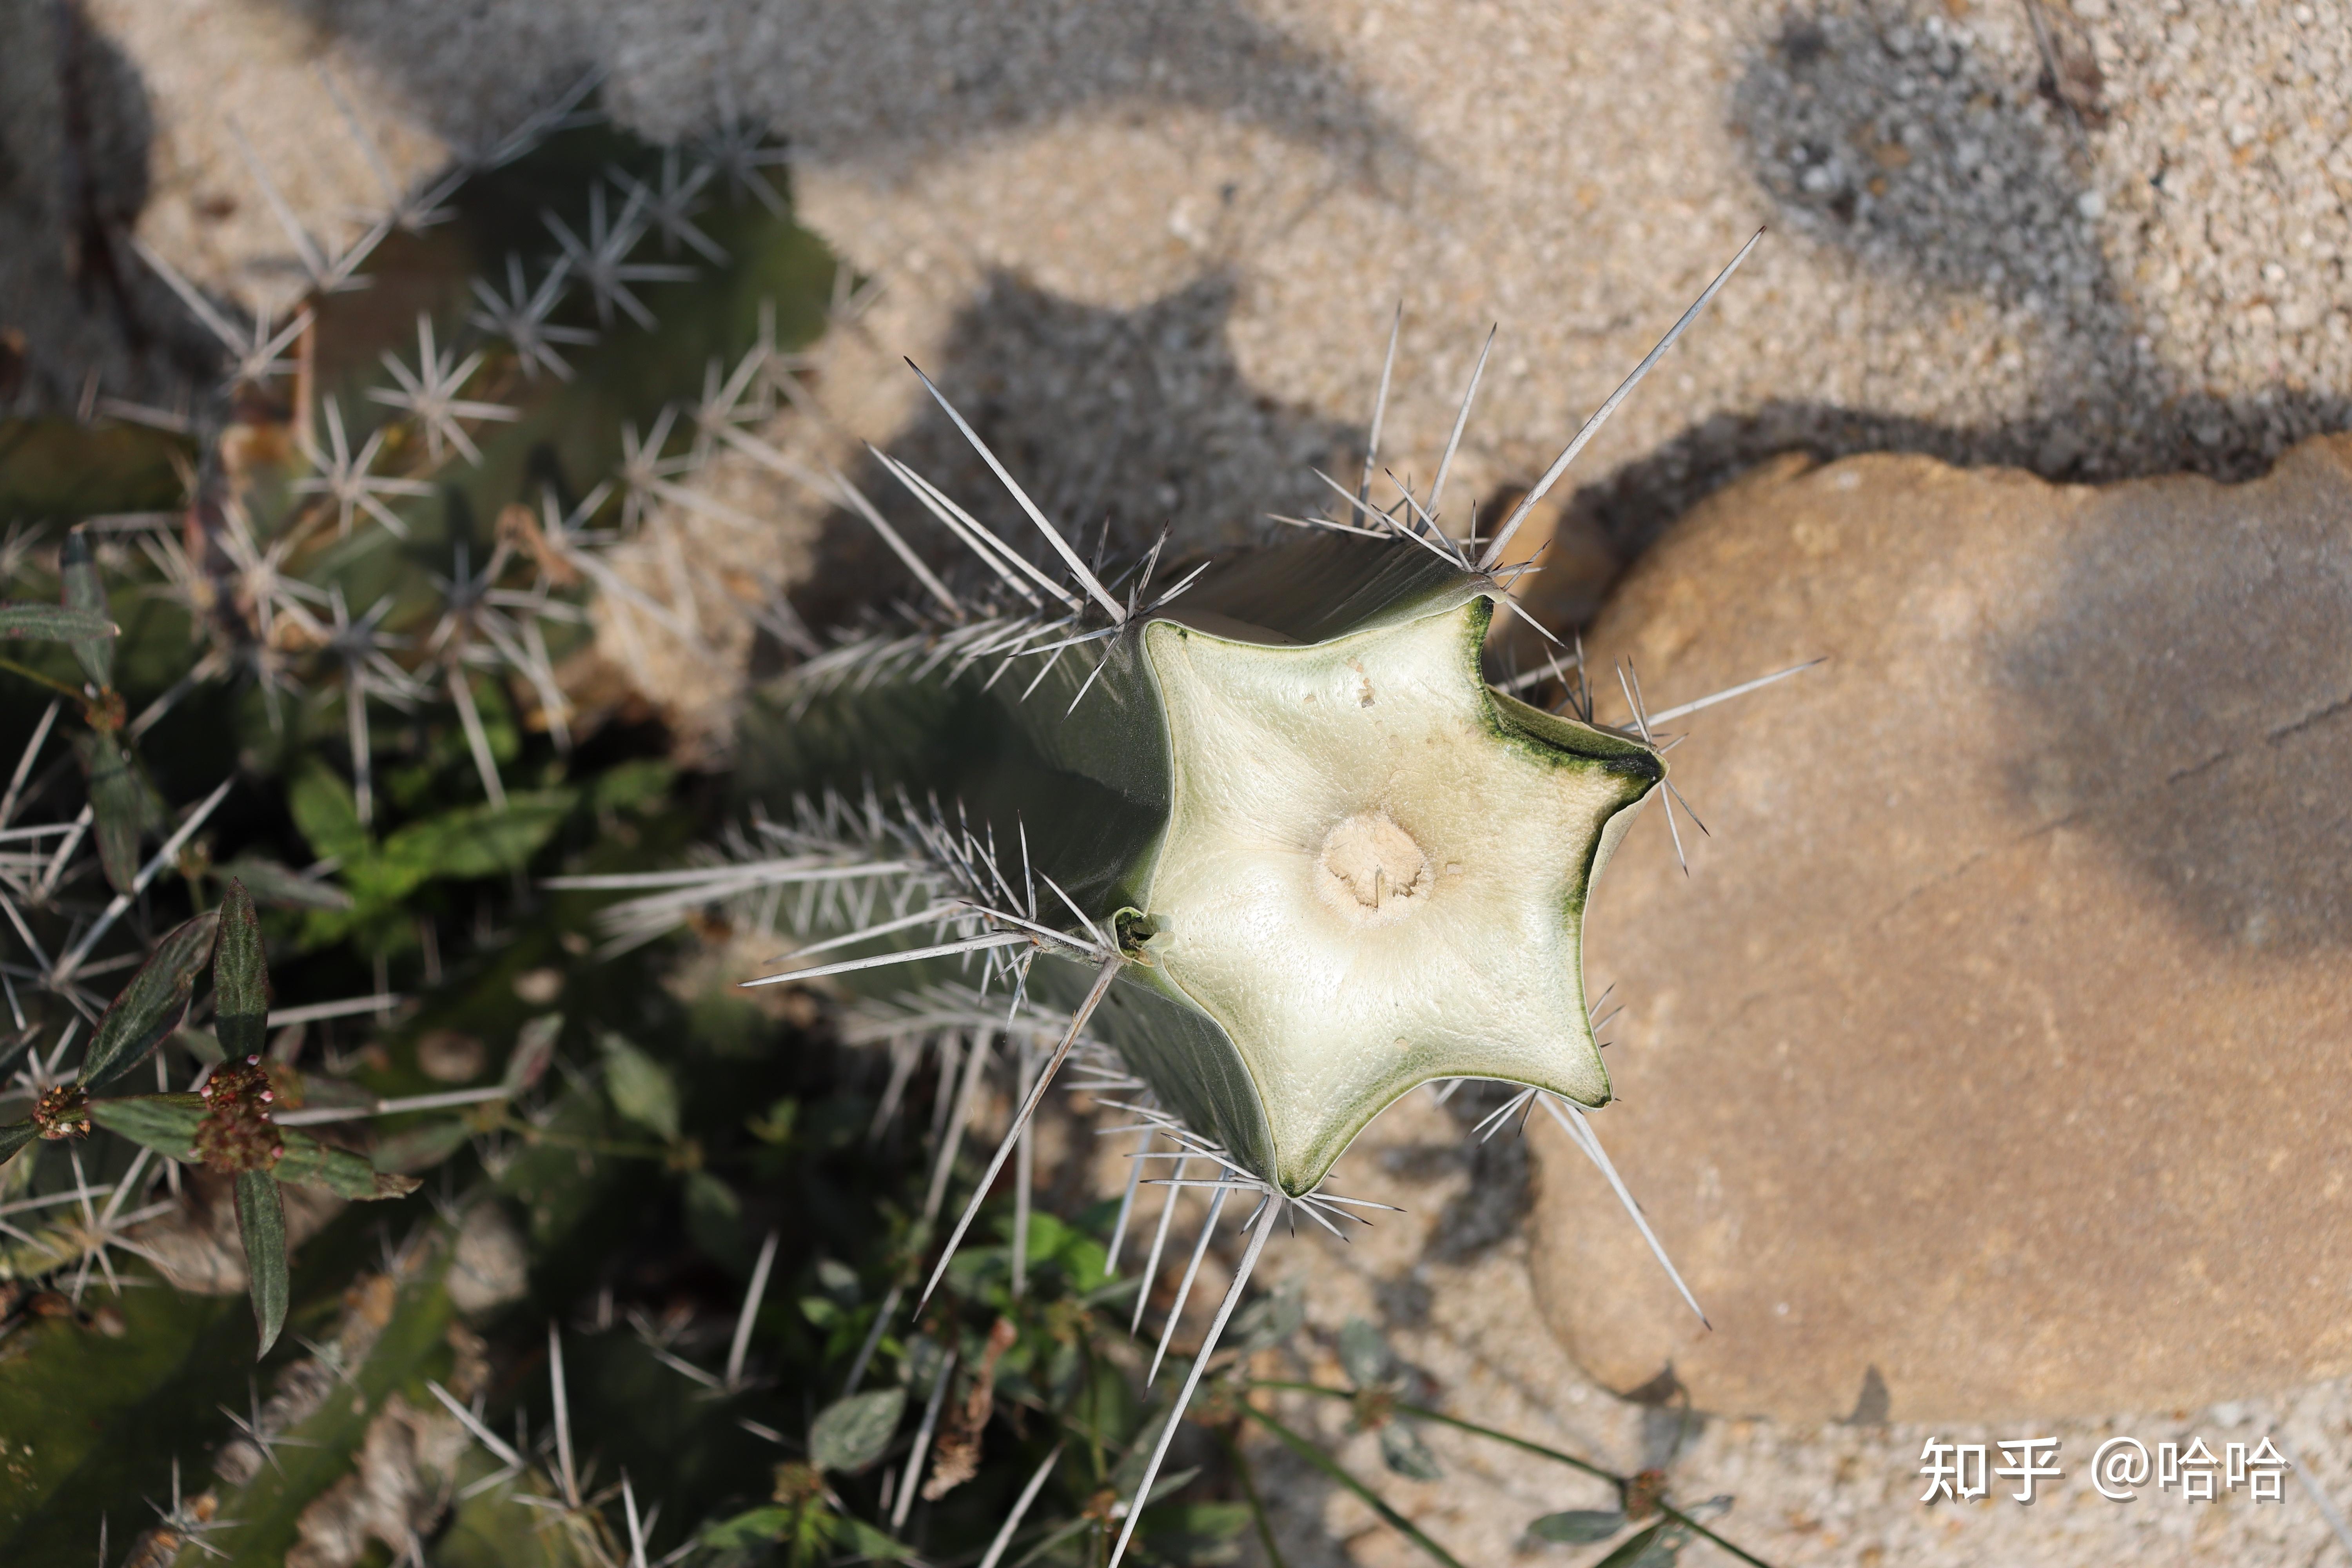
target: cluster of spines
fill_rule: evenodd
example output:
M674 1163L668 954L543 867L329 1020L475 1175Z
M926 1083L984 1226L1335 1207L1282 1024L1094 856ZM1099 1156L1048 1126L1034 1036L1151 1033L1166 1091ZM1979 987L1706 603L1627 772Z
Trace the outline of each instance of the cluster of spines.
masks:
M99 520L92 527L127 534L211 644L179 680L134 716L106 681L110 656L91 664L84 700L100 734L133 743L202 682L247 673L272 703L302 678L301 655L316 649L343 678L358 809L363 823L373 817L367 701L408 708L427 692L425 679L392 657L407 643L383 631L388 599L353 616L337 583L311 580L291 563L299 547L331 524L340 536L362 521L402 533L401 519L385 500L431 493L422 479L375 472L386 426L354 447L337 402L322 399L324 440L310 417L295 421L296 446L313 470L292 484L293 509L278 528L263 530L236 494L211 484L191 498L193 527L184 534L142 517ZM152 856L118 869L107 854L109 820L93 801L58 822L12 826L18 811L47 792L64 761L36 773L63 701L38 720L0 802L0 906L28 962L0 963L13 1037L0 1043L0 1061L47 1139L87 1132L86 1101L65 1062L85 1029L96 1029L110 1000L89 984L141 954L98 955L156 878L173 867L232 787L226 781L184 814ZM431 642L492 802L504 799L464 668L503 660L531 681L562 717L537 617L578 612L547 595L497 587L505 554L478 575L461 556ZM302 226L242 136L237 139L265 200L284 228L311 298L364 285L363 264L396 228L420 229L447 216L442 204L474 169L510 162L579 119L590 79L459 169L407 193L395 190L373 142L337 93L356 140L384 184L387 208L340 248L323 245ZM227 375L210 396L178 413L96 396L90 412L204 437L215 447L243 395L299 369L285 353L317 320L306 302L282 325L270 306L243 326L151 249L134 240L135 249L227 353ZM110 1274L110 1251L136 1248L126 1229L156 1211L136 1201L158 1180L177 1193L177 1166L142 1155L110 1189L79 1179L68 1197L79 1207L79 1226L30 1233L0 1220L0 1230L35 1251L69 1243L85 1281L93 1264ZM420 320L417 370L386 357L396 385L378 399L416 421L431 443L478 457L460 420L502 417L511 411L456 397L482 361L479 349L460 361L436 344L429 318ZM246 1095L236 1067L213 1075L211 1107L199 1142L226 1168L264 1168L278 1148L266 1087ZM70 604L79 593L101 608L105 598L85 534L68 538L58 567ZM46 1020L27 1017L18 981L62 998L72 1014L50 1040ZM72 889L102 858L116 892L101 908L75 911ZM26 917L37 910L75 915L54 954ZM30 541L12 535L8 563L20 568ZM159 1054L157 1089L169 1087Z
M499 346L524 379L573 376L562 351L595 342L600 332L553 320L567 300L585 295L602 330L623 318L650 331L658 323L635 287L691 280L695 268L641 256L657 235L665 258L685 252L715 266L730 259L694 218L716 186L782 214L782 199L762 172L784 156L742 123L725 121L688 153L667 148L651 183L614 166L591 184L584 226L543 214L551 254L535 267L509 254L502 287L470 279L476 304L447 342L431 314L419 313L415 356L381 355L388 381L363 395L420 437L425 463L413 471L386 471L388 425L356 438L336 397L313 397L294 348L316 324L319 298L367 285L366 263L394 231L420 232L455 216L448 201L469 177L520 160L553 134L599 119L584 103L598 80L593 73L504 137L459 153L446 171L408 190L396 185L373 137L331 79L327 84L383 192L384 207L341 246L319 238L287 203L252 148L238 138L251 174L284 233L305 293L292 303L265 301L243 322L141 241L135 250L226 353L226 375L186 408L174 414L101 397L104 413L197 436L208 446L277 382L294 377L293 443L310 470L292 482L293 510L264 525L216 476L205 479L190 505L204 526L183 541L150 525L138 530L137 545L214 644L187 678L133 723L134 737L198 682L236 674L254 678L272 704L320 674L341 678L362 821L374 807L365 710L371 701L404 710L432 695L457 708L486 795L495 805L506 799L471 688L478 675L508 671L529 683L560 747L566 743L568 702L554 674L542 622L585 619L563 590L590 585L604 599L619 651L643 683L652 683L644 628L649 623L690 649L707 651L698 576L675 544L667 508L752 530L762 525L682 480L719 446L761 447L740 426L771 413L793 364L772 346L772 312L763 311L761 341L724 382L714 374L685 451L669 452L677 410L666 409L647 436L625 430L621 468L567 511L544 489L538 519L515 507L500 517L498 546L477 571L462 541L441 588L445 608L428 634L408 638L383 631L388 599L355 613L304 552L328 526L341 539L362 523L406 537L399 504L435 494L434 474L448 458L480 463L476 427L518 418L515 406L471 393ZM648 593L614 554L646 532L666 593ZM819 649L775 592L761 615L783 641L807 654ZM592 526L618 494L618 528ZM521 586L507 581L518 564L535 569Z

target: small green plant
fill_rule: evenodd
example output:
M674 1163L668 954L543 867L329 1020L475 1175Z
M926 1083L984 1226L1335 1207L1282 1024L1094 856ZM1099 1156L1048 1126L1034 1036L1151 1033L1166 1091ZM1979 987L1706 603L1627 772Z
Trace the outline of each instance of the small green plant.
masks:
M172 1160L234 1175L236 1220L243 1245L260 1350L265 1354L283 1327L288 1303L287 1232L281 1182L316 1187L352 1201L397 1197L415 1189L415 1178L377 1171L362 1157L275 1122L278 1107L301 1105L298 1077L264 1060L269 984L256 910L241 882L232 881L219 911L199 914L167 934L102 1016L78 1077L41 1092L27 1121L0 1129L0 1152L11 1153L36 1136L51 1141L87 1138L94 1124ZM211 972L217 1055L193 1092L95 1098L90 1092L133 1069L178 1028L190 1005L194 980L208 963ZM123 1181L135 1184L144 1155Z
M1246 1396L1253 1394L1289 1394L1348 1402L1354 1429L1378 1432L1384 1460L1391 1471L1421 1479L1438 1479L1442 1472L1419 1435L1420 1423L1447 1427L1545 1458L1612 1487L1618 1497L1615 1508L1561 1510L1531 1521L1526 1533L1536 1542L1573 1545L1618 1542L1595 1568L1654 1568L1675 1562L1689 1541L1705 1540L1741 1563L1769 1566L1714 1531L1705 1521L1728 1507L1728 1498L1686 1507L1671 1500L1661 1468L1623 1476L1558 1449L1409 1402L1410 1380L1371 1324L1351 1319L1339 1332L1338 1351L1350 1386L1236 1375L1229 1405L1240 1418L1260 1426L1309 1466L1357 1495L1439 1564L1458 1566L1451 1554L1389 1507L1314 1444Z

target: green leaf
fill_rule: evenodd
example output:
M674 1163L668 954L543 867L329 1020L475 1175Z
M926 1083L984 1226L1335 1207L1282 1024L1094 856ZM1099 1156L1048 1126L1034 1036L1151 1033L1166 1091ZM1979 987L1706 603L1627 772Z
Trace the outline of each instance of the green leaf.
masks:
M776 1100L764 1117L747 1119L745 1128L763 1142L774 1145L782 1145L791 1140L800 1110L800 1102L791 1096Z
M1339 1357L1350 1384L1360 1389L1377 1387L1388 1380L1392 1367L1392 1354L1378 1329L1361 1317L1352 1317L1343 1325L1339 1337Z
M376 1170L366 1157L324 1144L303 1131L281 1128L278 1139L284 1152L269 1173L280 1181L323 1188L349 1200L369 1201L404 1196L419 1185L415 1177ZM136 1096L91 1100L90 1115L99 1125L184 1163L194 1163L193 1140L209 1107L199 1094L181 1093Z
M901 1386L851 1395L835 1402L819 1414L810 1430L809 1460L821 1470L855 1472L874 1462L887 1447L902 1416L908 1395Z
M744 1234L741 1199L725 1181L706 1169L690 1173L686 1179L683 1205L688 1235L702 1251L726 1268L748 1269L753 1251Z
M1039 1247L1034 1255L1040 1265L1049 1262L1059 1266L1072 1281L1092 1281L1108 1276L1107 1248L1101 1241L1073 1226L1056 1221L1057 1235L1050 1237L1051 1246ZM1033 1213L1032 1218L1047 1217Z
M1059 1268L1070 1279L1090 1284L1107 1277L1106 1250L1101 1242L1070 1224L1042 1211L1033 1211L1030 1216L1026 1253L1029 1268ZM1013 1215L1000 1215L996 1232L1009 1246L1015 1223Z
M28 1120L22 1122L0 1126L0 1162L5 1162L37 1136L38 1127Z
M290 1293L284 1206L278 1182L268 1172L256 1170L237 1173L236 1196L239 1230L247 1258L249 1292L259 1334L259 1354L266 1354L283 1327Z
M113 638L120 631L114 623L105 616L63 606L29 603L0 603L0 639L42 638L50 640Z
M717 1549L759 1546L774 1540L793 1521L793 1510L768 1504L705 1525L698 1538L702 1545Z
M1623 1529L1628 1520L1622 1510L1570 1510L1546 1515L1533 1521L1528 1527L1528 1533L1541 1540L1566 1544L1586 1544L1607 1540Z
M66 609L110 622L105 591L84 529L77 527L68 531L60 551L59 568L62 604ZM102 689L109 687L116 639L110 635L68 636L68 647L93 684Z
M619 1035L607 1031L599 1041L605 1059L605 1087L615 1110L625 1118L657 1133L666 1142L675 1142L680 1135L680 1110L677 1088L668 1069Z
M208 912L195 916L166 934L142 966L117 995L102 1017L85 1058L80 1080L86 1087L102 1085L130 1069L181 1026L189 1005L195 981L215 946L215 914Z
M222 881L242 881L256 902L281 908L340 910L352 908L352 896L340 888L302 875L275 860L249 854L213 868L212 875Z
M432 877L475 878L519 868L547 840L574 803L576 791L562 789L511 795L504 810L483 805L462 807L405 826L386 839L381 851L386 862Z
M1678 1552L1680 1541L1664 1537L1665 1521L1661 1521L1633 1536L1595 1564L1592 1568L1658 1568L1674 1561Z
M266 1047L268 1004L268 976L260 930L252 900L242 883L231 880L219 910L219 932L214 964L215 1033L226 1058L236 1059L260 1054Z
M192 1093L169 1093L91 1100L90 1114L96 1123L165 1155L187 1163L194 1161L193 1140L208 1107L201 1096Z
M1391 1471L1415 1479L1432 1481L1443 1479L1443 1470L1413 1426L1402 1420L1391 1420L1380 1429L1380 1444L1385 1463Z
M415 1177L377 1169L365 1156L325 1144L297 1129L281 1130L280 1140L284 1152L273 1169L278 1180L326 1189L352 1201L372 1201L404 1196L420 1184Z
M94 833L105 878L117 893L130 891L140 869L140 841L150 814L146 790L122 745L110 733L94 732L75 736L73 744L88 775L89 800L94 821Z
M289 793L289 805L297 826L318 856L350 862L370 853L370 836L359 818L355 799L349 785L327 766L313 763L295 780Z

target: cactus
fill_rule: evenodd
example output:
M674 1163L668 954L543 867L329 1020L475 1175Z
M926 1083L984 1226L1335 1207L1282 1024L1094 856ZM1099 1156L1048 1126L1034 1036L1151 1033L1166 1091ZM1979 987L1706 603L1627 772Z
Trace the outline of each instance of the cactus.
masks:
M1348 1141L1385 1105L1423 1080L1507 1078L1598 1106L1608 1093L1582 996L1579 933L1589 884L1665 770L1644 742L1539 710L1485 686L1477 664L1496 587L1486 574L1414 546L1328 532L1200 573L1177 603L1140 605L1093 637L1055 622L1007 616L929 677L948 686L939 727L1007 737L971 775L919 777L924 759L861 755L862 771L960 802L963 821L898 824L933 841L965 831L999 847L961 894L977 942L1112 965L1096 1030L1191 1130L1226 1152L1238 1172L1298 1199L1312 1194ZM1052 968L1029 976L1041 997L1068 987ZM1039 668L1059 650L1090 645L1099 652ZM870 684L849 693L857 701L892 701Z
M976 963L981 975L949 1016L986 1050L990 989L1012 993L1008 1025L1039 1003L1069 1016L1018 1057L1018 1110L931 1268L917 1306L937 1289L1006 1159L1024 1155L1030 1118L1074 1054L1147 1130L1136 1161L1174 1160L1170 1184L1208 1187L1213 1200L1168 1321L1171 1330L1231 1193L1251 1202L1241 1263L1134 1485L1109 1562L1124 1557L1167 1448L1279 1215L1292 1208L1335 1233L1367 1205L1322 1190L1335 1160L1372 1118L1418 1085L1484 1078L1522 1087L1509 1110L1538 1099L1604 1170L1608 1163L1581 1113L1610 1097L1581 976L1581 922L1592 883L1645 801L1673 786L1631 677L1625 727L1596 725L1586 687L1580 712L1549 712L1486 683L1480 658L1496 606L1512 608L1503 555L1515 531L1599 426L1746 258L1744 247L1487 540L1455 538L1440 522L1451 443L1425 500L1402 486L1384 509L1370 503L1373 454L1342 515L1306 521L1306 534L1159 581L1165 539L1119 575L1083 558L927 375L922 383L1038 531L1050 553L1044 570L911 468L877 452L877 462L986 569L961 592L930 571L869 500L842 489L930 596L916 625L871 631L798 667L769 691L746 770L756 804L791 816L755 828L782 856L690 872L608 916L614 930L643 935L699 890L745 902L797 886L804 959L751 985L834 978L876 1004ZM1453 430L1458 444L1485 363L1483 353Z
M114 1562L596 1565L885 1560L1225 1562L1265 1519L1237 1435L1256 1412L1244 1361L1300 1331L1295 1298L1244 1298L1278 1216L1337 1227L1367 1206L1327 1189L1331 1163L1367 1121L1417 1084L1505 1079L1606 1163L1580 1112L1608 1099L1580 963L1584 898L1641 805L1673 788L1647 724L1536 708L1481 673L1487 623L1511 605L1503 547L1612 403L1490 541L1447 535L1444 482L1373 505L1374 457L1342 511L1263 550L1214 563L1087 560L949 407L1038 531L1016 547L900 462L876 459L973 558L944 573L845 477L815 471L750 429L800 386L787 350L846 288L771 183L783 154L731 115L693 147L646 147L597 121L584 84L339 239L309 233L253 163L306 281L244 317L133 242L142 262L220 348L226 374L171 411L100 397L112 422L66 442L110 465L76 483L73 527L8 535L0 572L55 587L0 606L6 716L26 740L0 804L0 1557ZM723 450L804 485L872 525L929 601L926 613L821 643L772 585L757 616L794 661L753 703L739 740L736 821L708 844L666 761L584 732L560 666L591 632L649 688L655 644L707 655L709 575L677 542L677 519L758 526L696 487L695 469ZM1036 1205L1034 1111L1057 1082L1132 1114L1142 1139L1123 1195L1075 1216ZM658 937L689 917L801 942L773 983L834 981L844 1004L767 1010L688 980ZM1393 1470L1433 1473L1407 1377L1357 1325L1343 1350ZM1244 1251L1203 1343L1177 1351L1176 1325L1235 1193ZM1141 1379L1125 1363L1163 1266L1181 1279ZM425 303L386 330L341 297L373 284ZM1217 1430L1223 1470L1169 1459L1187 1418ZM1012 1107L993 1150L975 1142L994 1091ZM1147 1243L1137 1200L1147 1182L1168 1194ZM154 476L177 471L186 490L159 521ZM1176 1237L1178 1200L1198 1190L1206 1223Z
M359 1508L340 1548L329 1516L396 1427L443 1450L426 1469L460 1487L494 1467L428 1386L479 1393L480 1350L450 1360L456 1318L439 1277L466 1258L455 1216L411 1236L373 1276L353 1269L365 1209L398 1201L453 1158L529 1173L507 1143L563 1138L563 1103L539 1104L559 1017L523 1026L505 1073L458 1090L420 1081L403 991L446 1013L505 947L441 941L451 906L486 918L530 858L604 822L659 815L667 769L638 760L568 783L570 700L554 673L599 593L618 620L693 640L692 605L635 584L622 561L646 525L640 497L565 479L635 455L667 493L698 503L659 430L642 442L627 422L693 386L709 347L774 352L775 315L759 295L787 287L787 331L808 331L830 268L805 235L764 212L699 228L677 157L614 135L580 109L590 81L447 177L404 194L342 244L309 233L254 165L308 277L302 297L244 319L134 240L129 248L225 353L226 376L166 410L101 396L96 429L30 424L0 490L61 451L79 527L12 529L0 563L11 578L54 576L57 602L0 605L23 752L0 805L0 901L9 925L0 1135L0 1423L13 1461L0 1509L0 1556L56 1561L98 1535L142 1563L221 1552L347 1562L393 1524ZM601 1522L546 1545L526 1504L553 1483L536 1453L491 1487L418 1505L416 1525L448 1536L448 1561L604 1561L612 1534ZM656 338L586 319L645 316L642 292L688 275L635 255L656 230L727 266ZM425 305L407 342L377 341L339 296L389 277ZM401 1058L332 1048L336 1019L382 1020ZM450 264L491 243L505 244L505 295ZM760 191L774 153L734 139L728 153ZM561 927L534 912L527 892L503 900L551 951ZM154 516L156 471L184 477L177 510ZM209 1292L247 1294L255 1327L244 1335ZM467 242L439 249L424 234L462 212ZM737 383L730 395L756 409L774 386ZM27 687L55 694L47 710L20 708ZM474 538L475 517L499 519L494 543ZM338 368L381 358L383 380ZM326 1029L325 1060L294 1061Z

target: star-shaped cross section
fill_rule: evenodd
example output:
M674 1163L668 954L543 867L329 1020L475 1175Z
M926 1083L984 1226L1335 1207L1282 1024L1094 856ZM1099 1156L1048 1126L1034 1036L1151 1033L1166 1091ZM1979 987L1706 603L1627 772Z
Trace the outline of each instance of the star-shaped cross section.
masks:
M1581 963L1582 915L1592 879L1664 770L1654 752L1633 740L1545 713L1486 688L1476 661L1490 607L1475 598L1436 615L1304 647L1243 641L1170 620L1149 626L1144 647L1164 700L1174 790L1169 826L1148 887L1146 953L1160 979L1213 1019L1237 1049L1263 1109L1276 1180L1294 1194L1312 1189L1362 1126L1414 1086L1434 1079L1487 1077L1536 1086L1592 1106L1609 1099L1609 1081L1588 1023Z

